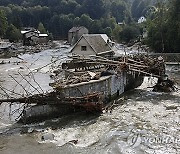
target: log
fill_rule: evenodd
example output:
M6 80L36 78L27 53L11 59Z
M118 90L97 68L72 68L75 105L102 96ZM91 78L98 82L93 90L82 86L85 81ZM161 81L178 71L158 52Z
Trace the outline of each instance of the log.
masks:
M42 94L38 94L28 97L18 98L0 99L0 104L4 102L8 102L12 103L16 102L17 103L34 104L40 105L47 104L79 104L77 103L81 104L85 102L101 102L101 94L99 93L94 93L90 94L80 97L59 97L62 95L57 92L50 92L52 93Z
M128 58L128 61L132 62L142 65L144 64L143 60L142 62L138 62L138 61Z
M153 74L140 70L129 68L129 70L137 72L142 73L146 75L148 75L154 77L160 78L160 76Z

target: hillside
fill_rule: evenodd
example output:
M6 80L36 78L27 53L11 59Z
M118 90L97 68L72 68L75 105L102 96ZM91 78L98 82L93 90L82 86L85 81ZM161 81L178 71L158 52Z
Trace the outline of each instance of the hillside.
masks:
M114 28L114 24L119 22L123 22L128 23L132 21L131 14L131 8L132 0L98 0L94 1L86 0L27 0L0 0L0 9L4 11L7 17L9 23L13 25L18 28L25 27L29 27L29 26L37 28L39 23L43 23L44 27L55 36L66 37L67 32L72 26L83 25L87 27L92 33L97 33L104 32L108 31L107 27ZM139 14L141 17L142 10ZM140 8L143 9L145 8Z
M84 26L88 28L90 33L105 33L113 38L118 41L122 41L129 42L130 40L137 39L142 33L145 28L136 24L139 17L144 16L148 19L148 25L145 26L150 35L152 32L152 30L159 31L156 26L153 30L153 24L159 24L154 20L159 17L163 17L161 24L166 24L171 21L170 19L179 21L179 17L176 19L171 18L171 12L169 8L174 9L174 4L179 5L179 0L173 0L170 1L166 0L92 0L26 0L0 0L0 37L8 38L12 37L12 40L18 40L20 36L18 31L24 27L31 27L40 28L39 30L44 32L47 31L53 35L55 39L63 39L67 38L67 33L69 29L73 26ZM165 50L166 46L162 40L162 35L158 34L157 36L152 36L145 42L157 50ZM162 48L157 48L156 42L152 42L156 40L164 44ZM121 26L117 23L122 23L127 26ZM179 9L177 8L174 13L178 13ZM174 28L177 30L178 26ZM162 10L164 15L162 16ZM164 25L166 27L170 25ZM167 49L170 50L169 46Z

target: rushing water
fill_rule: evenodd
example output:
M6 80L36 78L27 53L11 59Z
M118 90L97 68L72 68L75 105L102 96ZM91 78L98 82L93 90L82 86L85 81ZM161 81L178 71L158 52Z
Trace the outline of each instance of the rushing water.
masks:
M29 125L23 125L15 123L13 118L9 120L8 115L9 107L3 103L0 110L1 114L0 125L0 154L21 154L50 154L48 153L57 154L72 154L77 153L88 154L125 154L134 153L138 154L149 153L153 154L180 153L180 92L166 93L160 93L152 92L151 86L155 83L156 80L152 78L151 79L145 78L143 85L135 90L130 91L117 101L118 102L111 111L105 112L100 115L88 115L84 113L76 113L63 117ZM46 64L51 61L52 54L61 57L62 60L66 59L67 50L60 50L59 52L51 51L46 51L33 55L24 55L20 57L25 60L30 69L35 69ZM0 82L3 87L12 87L13 80L9 75L9 73L15 75L20 66L25 70L24 64L15 65L10 63L0 66ZM34 77L44 90L49 90L48 82L52 80L49 77L49 68L45 67ZM167 73L180 84L180 66L167 66ZM23 75L28 71L21 71ZM15 59L11 59L13 62Z

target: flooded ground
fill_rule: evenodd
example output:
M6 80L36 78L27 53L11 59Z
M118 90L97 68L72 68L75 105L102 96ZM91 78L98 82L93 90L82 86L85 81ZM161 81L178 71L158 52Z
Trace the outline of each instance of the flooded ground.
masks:
M113 109L100 115L88 115L84 113L76 113L71 115L34 124L28 125L23 125L15 123L14 118L9 118L8 113L9 107L4 104L1 105L0 114L1 112L0 127L0 153L3 154L21 154L19 153L28 154L50 154L74 154L78 153L87 154L128 154L132 153L141 154L147 153L152 154L159 154L180 153L180 92L166 93L160 93L152 92L150 87L154 84L156 80L152 78L150 79L146 78L142 86L134 90L128 92L121 98ZM64 60L66 59L68 50L64 49L54 51L46 51L32 55L24 55L20 56L25 63L20 63L19 65L13 64L17 59L12 58L11 63L0 66L0 83L2 87L10 88L14 87L14 79L9 74L18 75L17 79L22 80L19 76L18 69L24 76L28 71L25 69L32 70L45 65L51 62L53 57L57 56ZM35 76L36 81L40 84L44 91L51 90L48 84L49 81L51 81L50 76L49 67L43 67ZM180 84L180 66L167 66L167 73ZM40 90L41 90L34 82L34 86ZM33 94L36 91L30 89ZM29 67L27 69L25 65Z

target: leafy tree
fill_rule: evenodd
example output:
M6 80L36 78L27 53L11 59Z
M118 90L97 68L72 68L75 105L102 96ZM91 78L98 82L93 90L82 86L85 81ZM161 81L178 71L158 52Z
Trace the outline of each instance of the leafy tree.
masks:
M79 24L80 18L78 17L76 17L73 22L73 26L79 26Z
M90 0L86 0L83 2L82 9L84 13L89 15L92 19L99 19L104 15L105 11L103 4L103 1L101 0L93 0L95 1Z
M128 43L130 41L138 38L140 34L140 32L139 28L135 25L129 25L125 26L121 32L119 34L119 40L120 40L124 41Z
M84 26L88 28L89 28L93 20L90 18L91 17L85 14L82 14L79 20L79 25Z
M68 33L69 29L73 26L73 19L69 18L69 16L67 15L62 15L59 17L60 29L57 30L60 32L60 36L63 38L67 38Z
M180 36L180 25L179 27L180 17L179 13L180 11L180 1L176 0L173 0L169 2L169 5L165 5L164 3L158 3L157 8L157 10L154 15L154 19L149 21L147 25L148 31L148 36L147 41L148 45L152 47L156 52L179 52L180 48L180 42L179 44Z
M125 18L125 12L127 8L126 7L125 3L123 2L117 2L119 3L113 2L111 6L111 12L113 17L115 17L118 22L123 22L123 21Z
M115 40L120 41L120 39L119 35L122 30L122 27L121 26L117 24L113 30L112 32L112 36L113 36Z
M47 32L43 24L40 22L38 26L38 31L39 29L40 33L47 33Z
M7 21L7 17L6 19L4 12L0 10L0 37L3 37L5 33L7 28L7 23L8 25Z
M21 40L21 35L20 30L16 28L13 24L10 24L10 25L7 30L6 34L6 38L8 38L11 42L18 41L20 38Z
M22 29L21 28L23 25L20 17L19 16L15 16L12 21L13 25L17 27L18 29Z
M172 0L169 5L170 5L169 9L168 10L168 15L169 17L167 23L167 38L168 42L166 46L167 47L166 52L180 52L180 1L178 0Z
M146 12L147 11L145 11L148 6L148 4L146 4L144 0L134 0L134 1L131 8L132 17L136 19L136 20L142 16L145 16Z
M90 33L96 33L97 34L102 33L102 25L100 20L93 20L90 26Z
M109 36L109 37L112 36L112 31L111 27L105 27L107 28L103 29L103 32Z

